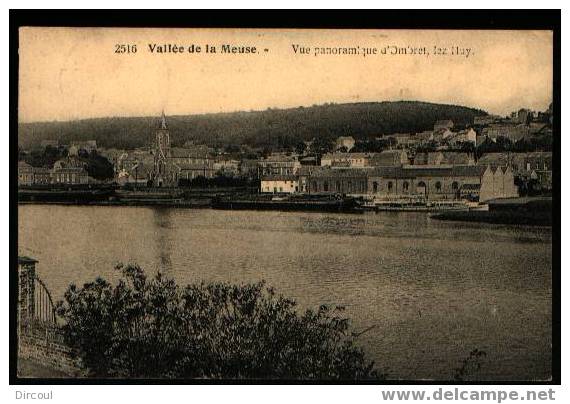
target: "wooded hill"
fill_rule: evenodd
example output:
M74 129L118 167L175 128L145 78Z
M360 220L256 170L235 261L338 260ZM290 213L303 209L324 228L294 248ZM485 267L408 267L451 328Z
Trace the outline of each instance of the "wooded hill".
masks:
M348 134L358 139L393 133L413 133L431 129L435 121L442 119L452 119L457 126L464 126L473 122L473 116L486 115L485 111L459 106L410 101L393 102L332 104L286 109L270 109L259 111L176 116L167 116L173 145L180 146L189 140L214 146L245 144L255 147L270 147L275 149L291 147L302 141L318 137L331 139ZM149 145L154 138L154 129L159 124L159 112L157 116L122 118L113 117L60 122L19 123L19 146L28 147L39 144L41 140L56 139L65 144L75 141L95 139L100 147L129 149Z

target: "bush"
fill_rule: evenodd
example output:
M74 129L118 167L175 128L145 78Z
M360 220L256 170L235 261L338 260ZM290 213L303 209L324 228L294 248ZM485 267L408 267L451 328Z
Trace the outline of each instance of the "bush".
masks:
M63 329L66 342L75 349L93 376L103 377L156 378L289 379L318 380L342 379L347 380L383 378L366 359L362 350L355 346L355 336L350 332L349 322L342 314L342 308L332 308L324 305L315 310L307 310L301 315L297 313L294 301L275 294L274 290L261 283L244 285L232 285L225 283L203 283L181 287L159 273L149 280L139 266L118 266L122 276L115 286L100 278L79 288L71 284L57 310L65 322Z

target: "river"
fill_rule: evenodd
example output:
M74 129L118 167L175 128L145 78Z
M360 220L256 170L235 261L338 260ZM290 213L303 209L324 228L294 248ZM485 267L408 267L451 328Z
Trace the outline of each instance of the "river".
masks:
M301 307L316 306L324 303L344 305L356 331L375 326L358 338L360 344L381 370L398 379L449 379L473 349L486 351L478 377L493 380L543 380L550 377L552 354L552 237L550 228L433 221L426 213L370 213L355 215L322 213L199 210L135 207L97 207L38 205L23 205L18 207L19 253L39 259L37 273L47 285L56 300L61 299L69 283L82 284L98 276L115 280L114 264L136 262L148 272L160 270L182 283L216 280L243 283L264 280L278 292L297 300Z

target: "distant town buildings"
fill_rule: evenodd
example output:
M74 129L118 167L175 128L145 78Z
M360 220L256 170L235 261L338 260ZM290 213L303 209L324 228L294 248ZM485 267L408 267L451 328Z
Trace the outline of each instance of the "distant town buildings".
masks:
M246 178L251 180L259 178L259 160L255 159L241 159L239 166L239 173L241 177Z
M459 145L465 143L470 143L474 145L476 144L476 139L477 135L476 131L472 128L468 128L464 130L461 130L455 134L455 132L448 141L449 144L454 146Z
M365 167L370 165L370 158L375 154L371 153L347 153L338 152L334 153L330 153L324 154L321 158L321 166L349 167Z
M321 166L340 167L351 167L353 168L377 166L387 166L408 164L409 160L405 150L386 150L379 153L340 153L340 152L324 154L321 158Z
M494 141L499 137L503 137L508 139L513 142L519 141L530 133L530 129L528 125L522 124L515 124L509 123L502 122L498 123L494 123L490 124L484 128L481 133L483 136Z
M397 133L389 135L386 138L393 139L396 146L401 147L403 148L412 146L416 144L417 142L416 138L411 134L409 133Z
M434 132L440 131L451 130L454 126L454 124L452 120L439 120L434 123L434 129L433 127Z
M68 184L73 185L84 184L88 184L89 178L87 171L81 167L63 167L58 169L54 169L51 174L52 184Z
M511 118L514 122L516 122L520 124L529 124L533 117L533 113L531 110L522 108L522 109L512 113Z
M297 158L293 156L289 156L285 154L273 154L264 159L259 160L258 163L259 176L261 177L273 175L293 175L297 173L301 165Z
M344 148L348 153L355 145L355 139L351 136L342 136L337 138L335 150L339 150Z
M238 178L257 182L261 193L319 193L361 196L376 199L391 199L404 198L428 200L451 200L464 199L485 201L490 199L517 196L517 185L529 184L547 191L552 190L552 152L516 153L495 153L475 154L475 148L486 142L496 142L502 137L514 143L540 136L552 136L552 111L537 113L523 108L506 117L487 115L475 117L472 124L456 124L449 119L434 121L433 129L416 133L396 133L356 140L353 136L341 136L336 139L333 152L318 154L313 148L315 141L306 141L299 147L267 153L263 151L264 158L254 157L262 154L261 149L215 149L206 145L188 141L181 147L173 147L166 117L163 112L154 134L152 146L131 150L99 149L99 153L113 163L116 184L156 187L173 187L190 184L197 178L212 179L217 177ZM87 167L78 156L97 150L97 142L89 141L71 142L68 157L56 161L52 168L34 167L20 160L18 167L18 183L23 186L57 184L88 184L91 180L87 173ZM43 140L42 147L62 148L57 140ZM364 152L355 150L378 150L378 152Z
M409 164L409 160L408 153L404 150L385 150L380 153L375 153L370 159L370 165L375 167L384 166L400 166L405 164Z
M41 148L51 147L56 148L60 147L58 146L60 145L58 140L42 140L40 143Z
M32 185L42 183L36 179L36 171L34 167L23 161L18 161L18 185Z
M473 121L474 126L478 126L487 125L500 120L501 118L500 116L494 115L486 115L482 116L478 116L474 117L474 123Z
M84 166L72 164L68 164L67 161L58 161L52 169L41 167L33 167L27 163L20 161L18 164L18 185L23 186L61 184L77 185L78 184L87 184L89 180L88 172Z
M69 148L68 147L68 152L70 156L77 156L82 151L86 153L90 153L93 151L97 151L97 142L94 140L88 140L86 141L78 141L72 142Z
M531 152L529 153L489 153L481 157L478 162L479 165L488 165L492 167L510 167L515 176L524 181L535 181L538 188L547 191L552 190L552 152Z
M461 152L457 152L438 151L434 152L421 152L416 154L414 158L414 165L431 165L429 166L438 165L471 165L475 164L474 157L469 153Z

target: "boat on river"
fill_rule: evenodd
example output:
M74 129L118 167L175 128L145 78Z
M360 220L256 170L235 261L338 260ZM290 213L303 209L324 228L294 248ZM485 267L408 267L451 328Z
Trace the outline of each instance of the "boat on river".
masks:
M431 212L454 211L467 211L472 209L469 204L464 201L450 201L446 200L436 201L430 201L415 199L399 199L397 200L376 200L366 201L363 205L363 209L370 210L378 212L383 211L395 211L418 212Z
M18 203L50 203L73 204L88 204L94 202L107 201L114 193L114 188L107 186L92 187L80 185L82 186L52 187L40 186L18 187Z
M316 194L294 195L289 195L260 194L256 195L249 195L222 197L212 199L212 208L217 209L240 210L270 210L293 211L314 211L331 212L358 213L362 212L360 201L356 198L336 195L320 195Z

